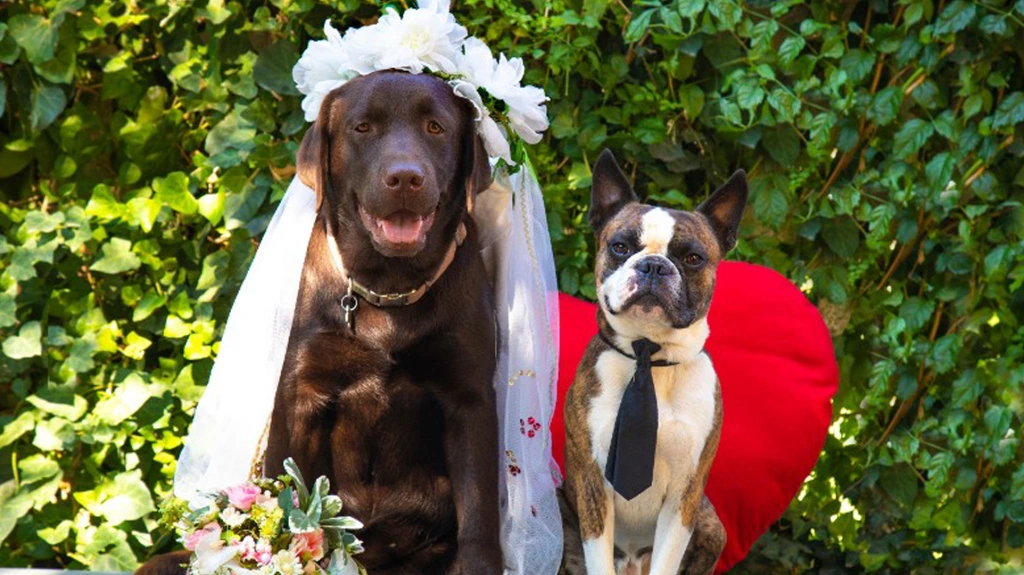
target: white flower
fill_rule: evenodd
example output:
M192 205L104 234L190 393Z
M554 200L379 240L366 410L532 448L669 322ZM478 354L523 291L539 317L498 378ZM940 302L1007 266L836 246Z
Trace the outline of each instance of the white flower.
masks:
M220 514L220 519L226 524L231 527L236 527L242 524L245 520L249 518L248 514L241 512L233 506L229 506Z
M234 558L238 550L232 546L225 546L220 538L221 532L219 528L200 539L194 551L195 557L192 567L197 575L211 575Z
M449 2L428 0L420 3L420 7L406 10L401 16L391 7L375 26L379 35L380 57L375 67L376 70L401 69L420 74L425 68L438 72L453 73L457 70L455 62L459 46L467 34L466 29L459 25L449 10Z
M305 119L311 122L318 116L321 103L328 93L355 75L350 59L350 54L339 32L331 26L330 21L325 21L324 26L325 40L311 41L293 69L293 78L299 91L306 95L302 103Z
M273 565L280 575L301 575L303 572L303 567L298 557L288 550L282 550L273 556Z
M463 52L458 62L459 72L467 82L485 90L494 98L503 101L508 107L507 115L512 129L530 144L536 144L541 138L541 134L548 126L545 103L547 98L542 89L532 86L520 86L524 71L524 65L520 58L507 59L502 53L498 60L494 59L490 50L480 39L470 37L463 44Z
M455 94L468 100L474 107L477 113L477 132L483 141L485 149L490 157L503 159L507 164L514 165L511 155L510 146L500 127L490 115L475 85L469 82L454 79L451 83Z

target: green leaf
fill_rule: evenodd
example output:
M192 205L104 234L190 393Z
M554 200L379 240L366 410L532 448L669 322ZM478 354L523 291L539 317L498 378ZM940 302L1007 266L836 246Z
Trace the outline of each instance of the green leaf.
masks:
M136 413L151 396L148 386L139 375L133 373L115 387L114 392L95 405L94 413L99 420L111 426L115 426L120 424Z
M253 67L253 78L258 85L264 89L282 95L299 95L292 75L292 71L299 57L294 43L286 40L279 40L268 47L260 54Z
M6 107L7 89L6 81L3 75L0 73L0 119L3 118Z
M107 243L103 245L102 251L103 257L96 261L90 268L91 270L109 274L119 274L137 269L141 266L141 261L137 255L131 251L131 241L124 239L115 237L110 239Z
M199 205L189 189L189 177L182 172L172 172L164 178L157 178L153 180L153 188L156 193L155 198L175 211L187 215L196 214L199 209Z
M928 183L933 190L938 191L944 190L951 180L956 163L954 158L949 152L944 152L935 156L927 165L925 171Z
M17 418L7 422L0 430L0 449L9 445L34 428L34 418L31 412L22 412Z
M59 87L42 83L34 88L32 94L32 104L30 116L30 122L33 132L39 132L50 126L66 106L66 97L63 90Z
M762 146L774 160L783 166L792 166L796 161L799 156L801 143L797 134L789 125L781 124L774 129L765 131L762 141Z
M0 328L4 328L15 325L17 322L16 310L17 312L17 305L15 296L5 292L0 292Z
M44 387L38 390L35 394L28 397L26 401L42 411L71 421L76 421L84 415L88 409L89 404L82 396L75 393L69 388Z
M41 344L42 330L39 321L31 321L22 325L17 335L8 336L3 342L2 347L4 355L13 359L25 359L38 356L42 354L42 348Z
M931 123L925 120L916 118L906 122L895 136L893 147L893 151L897 159L904 159L915 153L922 148L934 132L934 129Z
M806 44L805 39L801 36L788 36L782 43L779 48L779 56L784 64L792 64L800 54Z
M974 2L969 2L965 0L956 0L951 3L943 10L938 19L935 26L935 35L944 35L958 32L968 26L975 17L976 13L976 7Z
M1006 126L1015 126L1024 123L1024 92L1013 92L1005 97L998 107L992 119L992 128L1000 128Z
M158 309L166 304L167 300L166 296L149 290L143 297L139 303L134 309L132 319L136 323L143 321Z
M160 202L149 198L137 197L130 200L126 205L127 211L136 220L143 231L147 232L151 231L162 206Z
M825 223L822 230L822 236L829 248L836 254L841 257L846 258L853 256L859 243L859 231L855 223L850 218L842 218L837 220L833 220Z
M858 49L853 49L846 53L843 57L840 64L841 68L846 72L849 79L854 83L858 83L867 77L872 72L875 61L875 54Z
M155 510L151 494L142 479L140 471L136 470L129 472L119 473L114 478L93 490L85 491L80 491L74 494L75 499L87 509L91 514L105 517L108 524L112 526L140 518Z
M37 14L15 14L8 22L8 32L24 51L29 62L36 64L40 64L53 58L58 39L59 28L64 18L59 18L55 21L51 21Z
M26 458L18 462L19 477L22 484L30 484L45 479L49 479L61 473L60 465L42 454L37 454Z
M876 94L868 113L868 117L874 121L880 126L885 126L891 123L895 120L902 104L903 92L899 87L888 87L881 90Z

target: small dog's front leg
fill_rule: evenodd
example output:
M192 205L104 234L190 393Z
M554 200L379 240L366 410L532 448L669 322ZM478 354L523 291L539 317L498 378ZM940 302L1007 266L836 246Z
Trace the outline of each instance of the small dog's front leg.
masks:
M584 532L583 541L583 549L587 575L614 575L616 572L614 560L614 506L613 493L610 486L603 485L604 511L600 531L592 530L589 534ZM590 510L592 515L596 510Z
M658 517L655 534L652 553L650 575L676 575L679 571L683 558L693 533L693 524L685 524L679 501L668 498L664 503Z

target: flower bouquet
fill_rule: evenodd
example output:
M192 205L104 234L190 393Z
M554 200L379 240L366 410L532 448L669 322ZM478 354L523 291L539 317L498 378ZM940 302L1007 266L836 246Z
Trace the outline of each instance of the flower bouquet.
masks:
M342 502L337 496L328 494L330 481L321 475L308 490L296 463L290 458L283 463L287 474L274 479L260 478L216 493L206 494L191 503L175 497L164 506L164 520L175 529L186 549L194 552L186 572L191 575L364 575L366 571L352 557L363 550L361 543L350 531L362 528L362 523L350 517L341 516Z

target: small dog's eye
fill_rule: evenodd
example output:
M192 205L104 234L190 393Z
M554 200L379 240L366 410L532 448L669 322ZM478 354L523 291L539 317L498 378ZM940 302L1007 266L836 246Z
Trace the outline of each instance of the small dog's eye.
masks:
M704 258L698 254L694 253L690 253L684 257L684 263L689 266L698 266L704 263Z
M614 254L618 256L626 256L629 252L629 248L625 243L621 242L617 242L611 245L611 249Z
M368 132L370 129L370 125L366 122L361 122L354 127L357 132L364 133Z
M429 133L437 135L445 132L444 128L436 121L430 121L427 126L427 129Z

